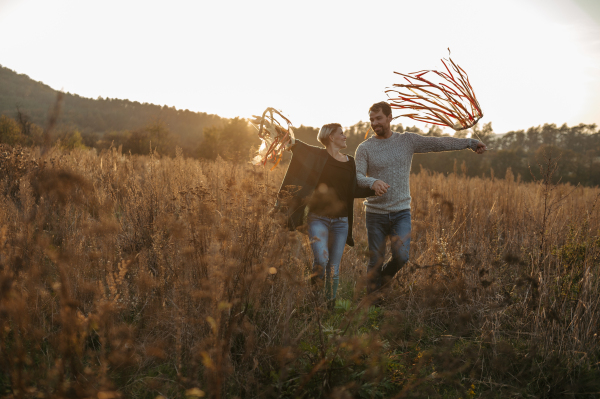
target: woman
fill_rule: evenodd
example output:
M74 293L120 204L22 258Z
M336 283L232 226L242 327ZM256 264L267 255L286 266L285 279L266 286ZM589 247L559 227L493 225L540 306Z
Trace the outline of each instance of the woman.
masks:
M278 195L278 206L286 210L288 227L294 229L304 224L306 218L313 256L313 282L320 282L325 276L326 296L329 308L334 305L339 281L339 267L345 244L353 246L352 230L354 198L362 198L375 195L374 190L358 188L354 159L350 156L342 154L340 150L346 147L346 137L339 123L325 124L319 131L317 138L326 148L321 148L309 145L297 140L290 148L293 155Z

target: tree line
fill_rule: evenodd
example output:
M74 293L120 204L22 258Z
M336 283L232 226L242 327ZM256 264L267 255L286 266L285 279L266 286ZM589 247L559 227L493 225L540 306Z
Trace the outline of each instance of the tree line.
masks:
M451 152L440 154L419 154L413 158L413 170L418 171L422 169L445 173L457 170L467 176L478 176L505 177L507 174L523 181L539 180L543 177L540 171L541 166L550 163L556 164L557 168L554 179L563 183L578 184L589 186L600 186L600 129L594 124L580 124L575 126L548 124L498 135L494 135L490 122L481 128L475 127L471 137L482 139L491 150L481 157L474 157L468 152Z
M218 116L133 101L106 98L90 99L67 93L59 93L48 86L0 66L0 142L14 145L35 146L49 143L66 149L85 148L106 149L112 147L121 148L124 153L147 154L154 151L166 156L174 156L177 148L187 157L211 159L221 158L238 162L248 162L260 144L254 128L243 118L226 119ZM473 157L469 151L452 152L437 154L417 154L413 159L413 173L423 169L444 173L458 172L468 176L490 176L503 177L508 173L524 182L540 178L539 166L550 159L558 165L556 177L560 182L593 186L600 185L600 131L596 125L581 124L574 126L548 124L499 135L494 134L491 122L455 133L455 137L477 137L484 141L491 150L482 157ZM362 121L345 128L348 148L344 151L352 156L369 129L369 123ZM312 145L321 146L317 139L318 127L301 126L294 129L296 137ZM443 130L434 125L424 131L415 126L410 127L396 124L391 129L400 133L411 132L431 136L443 136ZM61 109L50 130L48 120L49 110L57 106Z
M431 154L415 154L412 165L412 172L424 170L448 174L454 172L460 173L470 177L483 176L504 178L507 174L522 181L531 181L541 178L540 165L545 165L549 162L556 163L557 169L554 179L563 183L578 184L589 186L600 186L600 129L594 124L581 124L574 126L546 124L525 130L511 131L505 134L494 134L492 123L488 122L463 131L455 132L454 137L472 137L482 140L490 150L484 156L476 157L469 151L460 151ZM347 148L344 152L353 156L357 147L365 138L369 126L368 122L360 122L344 129L347 139ZM424 131L415 126L405 128L402 124L392 125L392 130L400 133L411 132L427 136L448 136L437 126L432 126ZM296 137L314 145L320 145L316 139L318 129L302 127L296 130Z
M115 144L119 145L127 142L133 148L132 153L143 153L146 145L151 141L164 140L166 134L174 145L162 149L169 153L174 152L174 146L178 145L191 156L195 146L200 139L204 128L222 125L227 120L216 115L180 109L135 101L106 98L91 99L68 93L61 93L40 82L34 81L26 75L17 73L0 65L0 114L18 120L24 116L30 124L47 127L49 110L55 106L58 97L60 97L60 111L56 124L54 138L65 137L80 136L82 144L88 147L102 148L116 140ZM145 147L138 152L137 147Z
M484 141L490 150L483 157L475 157L470 151L461 151L432 154L414 154L412 172L419 172L424 169L445 174L456 172L472 177L477 176L504 177L507 173L522 181L530 181L541 178L539 166L551 161L557 164L556 180L565 183L593 186L600 185L600 129L595 125L580 124L575 126L548 124L499 135L493 133L490 122L480 127L476 126L469 132L458 132L457 136L471 135ZM121 148L124 153L145 154L155 151L162 155L173 156L178 146L186 156L213 160L218 157L235 162L248 162L255 153L260 143L255 130L246 119L240 118L227 119L223 122L203 129L201 138L187 141L187 149L182 139L172 132L167 124L158 118L139 128L120 132L112 131L103 134L89 135L76 128L58 127L51 133L51 143L66 149L85 148L107 149L112 146ZM43 129L21 111L14 118L4 115L0 116L0 142L15 145L34 146L43 144ZM345 128L348 146L343 152L353 155L359 144L364 140L369 124L364 121ZM320 129L308 126L301 126L294 129L295 137L314 146L321 146L316 137ZM442 136L441 128L433 127L426 131L398 124L391 128L398 133L411 132L429 136Z

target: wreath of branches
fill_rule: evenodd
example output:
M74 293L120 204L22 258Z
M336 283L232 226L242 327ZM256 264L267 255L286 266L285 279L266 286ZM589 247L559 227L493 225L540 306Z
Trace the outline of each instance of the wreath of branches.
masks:
M282 112L271 107L268 107L261 116L252 115L255 119L250 122L257 129L259 138L261 139L261 145L256 156L253 159L252 164L257 165L261 164L265 165L268 160L277 160L272 170L278 165L282 158L283 151L293 145L295 141L292 124L290 120L282 114ZM283 127L284 122L288 127Z
M408 83L395 84L385 91L389 98L390 107L408 112L397 116L393 119L403 116L414 120L441 126L446 126L458 131L473 127L482 117L483 113L469 80L467 73L449 57L446 62L442 59L446 72L434 70L424 70L406 74L398 72L393 72L403 77ZM433 79L428 79L430 75L435 75Z

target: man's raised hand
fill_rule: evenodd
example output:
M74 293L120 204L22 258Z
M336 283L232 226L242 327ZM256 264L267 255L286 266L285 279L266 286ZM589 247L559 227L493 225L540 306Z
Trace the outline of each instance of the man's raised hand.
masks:
M377 196L381 196L387 192L387 190L390 186L390 185L380 180L376 180L371 187L375 192Z

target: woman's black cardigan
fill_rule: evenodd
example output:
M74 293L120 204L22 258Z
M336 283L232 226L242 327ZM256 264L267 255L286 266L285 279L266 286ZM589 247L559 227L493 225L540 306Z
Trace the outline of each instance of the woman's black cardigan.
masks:
M326 149L309 145L297 139L291 150L293 155L278 194L277 207L286 212L288 229L293 230L304 224L305 211L309 200L319 181L321 174L329 156ZM372 189L365 189L357 187L356 170L354 170L354 183L352 187L352 195L347 200L347 207L349 211L348 220L349 225L346 243L350 246L355 246L352 235L354 198L363 198L376 195Z

